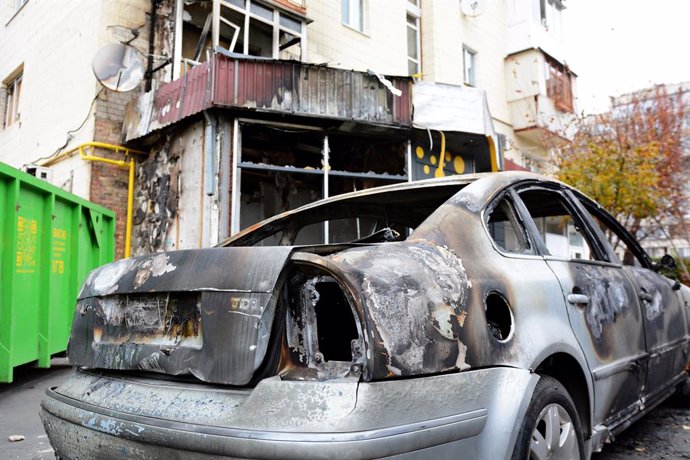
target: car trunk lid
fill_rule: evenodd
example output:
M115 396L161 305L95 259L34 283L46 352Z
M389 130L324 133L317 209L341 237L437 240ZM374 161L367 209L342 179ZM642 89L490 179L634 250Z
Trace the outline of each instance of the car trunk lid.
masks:
M69 358L74 365L101 369L153 371L172 375L191 374L206 382L240 385L248 384L265 357L273 321L280 274L292 251L289 247L232 247L169 252L121 260L93 271L88 277L79 296L69 346Z

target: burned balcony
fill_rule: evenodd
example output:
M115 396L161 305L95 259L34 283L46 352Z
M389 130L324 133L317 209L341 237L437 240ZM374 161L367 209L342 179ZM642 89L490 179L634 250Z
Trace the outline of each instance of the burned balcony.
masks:
M308 117L316 117L394 127L411 127L411 80L406 77L384 77L371 72L366 73L292 61L240 57L223 53L219 50L209 60L190 69L179 79L162 85L154 91L142 95L133 101L128 110L124 128L126 141L134 140L211 108L222 108Z
M542 145L547 137L554 136L568 139L573 133L575 114L575 84L576 76L568 66L545 53L540 49L528 49L511 55L506 58L506 75L508 108L515 133L521 138L537 145Z

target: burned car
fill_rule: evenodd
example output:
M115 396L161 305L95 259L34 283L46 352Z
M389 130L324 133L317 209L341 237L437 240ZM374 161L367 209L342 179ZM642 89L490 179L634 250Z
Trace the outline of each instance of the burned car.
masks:
M461 176L368 189L320 201L256 224L214 248L160 253L118 261L91 272L79 296L68 353L76 371L62 385L48 390L40 413L50 440L60 458L254 458L269 459L342 458L587 458L632 422L688 383L690 290L659 273L661 265L672 265L671 258L655 265L628 232L593 201L565 185L533 174L512 172Z

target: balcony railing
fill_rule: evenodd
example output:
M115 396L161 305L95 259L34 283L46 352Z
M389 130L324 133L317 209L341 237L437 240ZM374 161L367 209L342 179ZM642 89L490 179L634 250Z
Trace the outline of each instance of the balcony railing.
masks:
M147 93L134 100L125 119L126 140L135 139L211 108L241 109L259 112L290 114L307 117L317 117L393 126L412 127L411 79L404 77L387 77L383 81L374 74L290 61L255 58L242 58L215 53L210 60L192 68L180 79L161 85L153 94ZM390 81L391 89L384 85L385 80Z

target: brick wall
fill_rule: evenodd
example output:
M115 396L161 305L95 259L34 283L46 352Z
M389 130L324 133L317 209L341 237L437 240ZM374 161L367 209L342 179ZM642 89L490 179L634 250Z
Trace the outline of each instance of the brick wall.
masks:
M106 207L116 212L116 257L124 257L128 183L128 169L103 163L92 162L90 193L91 201ZM121 143L122 128L125 106L133 95L129 93L117 93L110 91L102 91L97 99L95 109L95 120L94 141L117 145ZM97 149L95 155L118 160L124 160L124 155L103 149Z
M91 171L90 200L113 210L116 214L115 248L117 258L124 257L129 173L129 169L103 163L93 162ZM104 33L108 42L127 42L146 55L149 48L150 0L123 0L118 2L108 2L103 4L102 16L106 24ZM94 141L117 145L123 145L122 127L127 104L138 95L138 91L119 93L105 89L99 93L94 109ZM95 155L118 160L125 160L124 154L104 149L96 149ZM159 35L163 30L162 23L165 22L160 13L170 13L161 7L156 25ZM137 30L138 36L133 40L132 29ZM171 2L162 2L166 5Z

